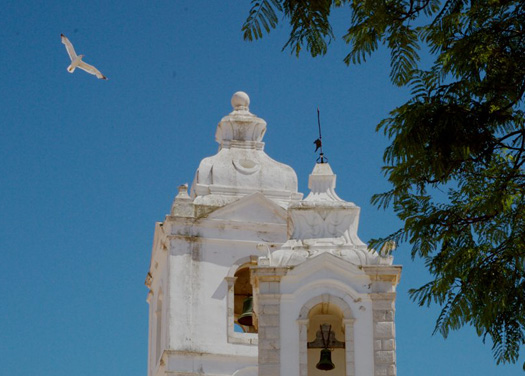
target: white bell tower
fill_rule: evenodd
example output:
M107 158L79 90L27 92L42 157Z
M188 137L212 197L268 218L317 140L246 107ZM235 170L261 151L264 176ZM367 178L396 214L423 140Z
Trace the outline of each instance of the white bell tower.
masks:
M188 185L180 185L169 215L156 225L150 266L147 275L149 322L148 376L396 376L394 312L395 308L395 289L400 277L401 267L392 265L392 257L388 251L379 254L358 239L359 207L338 197L334 190L336 177L327 163L317 163L309 179L310 194L305 200L297 190L297 177L293 169L270 158L264 151L263 137L266 131L266 122L249 111L250 99L244 92L236 92L231 99L233 110L218 123L215 137L220 146L218 153L201 161L188 194Z
M249 96L239 91L232 98L233 111L222 119L217 127L216 139L220 146L217 154L202 160L198 168L189 195L187 186L182 185L164 222L156 224L151 261L146 281L149 291L147 300L149 304L149 343L148 376L234 375L239 376L257 375L258 333L253 325L239 325L237 321L253 295L250 277L250 267L256 265L258 257L257 244L263 242L273 249L280 247L286 240L286 209L290 203L300 200L302 196L297 190L297 177L292 168L271 159L264 151L263 137L266 130L266 122L249 112Z
M396 376L395 331L394 319L395 309L395 289L400 277L401 266L392 266L392 257L388 249L381 255L366 246L357 236L360 207L340 199L334 191L336 178L328 163L318 163L310 176L309 185L311 192L305 200L291 203L288 208L288 241L268 258L259 258L257 266L252 267L252 284L254 288L255 321L259 331L259 376L319 376Z

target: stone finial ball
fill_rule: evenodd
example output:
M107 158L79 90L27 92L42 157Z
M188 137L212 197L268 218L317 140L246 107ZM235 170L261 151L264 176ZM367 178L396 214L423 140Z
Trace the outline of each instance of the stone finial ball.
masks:
M244 108L248 108L250 103L250 99L248 95L244 92L243 91L239 91L235 93L234 93L231 99L231 104L234 109Z

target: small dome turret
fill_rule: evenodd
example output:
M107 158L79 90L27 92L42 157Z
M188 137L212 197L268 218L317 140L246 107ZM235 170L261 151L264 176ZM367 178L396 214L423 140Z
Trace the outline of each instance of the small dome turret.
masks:
M273 160L264 151L264 144L262 140L266 131L266 122L262 119L251 113L249 109L250 99L246 93L239 91L234 94L230 100L234 111L222 118L217 127L215 139L219 144L219 152L215 155L202 160L196 174L191 190L191 195L195 205L222 206L248 194L259 192L281 205L286 207L292 201L301 199L302 195L297 192L297 176L291 167Z
M289 240L277 251L272 254L270 262L271 266L290 266L299 264L310 258L326 252L330 253L359 265L374 264L381 262L377 253L368 249L367 245L360 240L357 233L359 220L360 208L353 203L342 200L335 192L336 177L328 163L317 163L309 179L310 194L302 201L293 202L288 208L288 234Z

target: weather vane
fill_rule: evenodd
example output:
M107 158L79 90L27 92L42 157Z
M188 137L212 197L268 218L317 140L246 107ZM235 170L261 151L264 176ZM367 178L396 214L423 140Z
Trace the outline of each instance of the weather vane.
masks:
M313 142L316 146L315 152L319 151L320 149L320 154L318 159L317 160L318 163L325 163L325 158L327 162L327 158L324 157L324 155L322 147L322 135L321 131L320 114L319 108L317 108L318 125L319 137Z

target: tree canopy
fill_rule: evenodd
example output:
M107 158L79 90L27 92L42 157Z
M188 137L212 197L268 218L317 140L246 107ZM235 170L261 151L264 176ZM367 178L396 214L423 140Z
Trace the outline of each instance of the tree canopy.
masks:
M391 51L391 79L394 85L411 87L411 99L392 111L376 128L388 136L391 142L384 154L384 172L393 187L390 191L374 195L371 202L382 208L391 206L403 222L403 227L396 232L373 242L376 247L390 241L411 243L413 257L422 257L434 280L411 291L411 297L421 305L439 304L442 309L434 329L444 335L465 325L472 325L483 340L490 337L496 363L516 362L525 340L525 135L524 108L525 76L525 1L514 0L252 0L252 7L243 27L244 38L251 41L262 37L282 20L291 26L290 37L284 47L299 55L304 48L313 56L326 54L330 41L335 40L329 17L335 7L345 8L351 16L347 32L341 37L350 47L344 63L360 64L382 45ZM426 67L421 64L419 53L423 47L433 55L433 63Z

